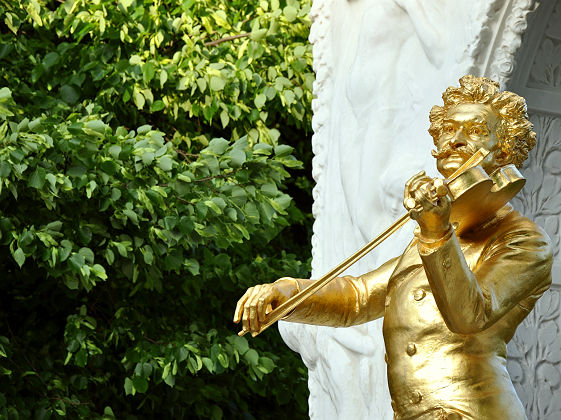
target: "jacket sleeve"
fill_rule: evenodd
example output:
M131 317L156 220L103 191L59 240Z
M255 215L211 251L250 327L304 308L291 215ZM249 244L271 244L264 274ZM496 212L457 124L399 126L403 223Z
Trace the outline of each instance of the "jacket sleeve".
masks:
M348 276L338 277L311 296L292 312L283 319L287 321L335 327L345 327L364 323L383 316L387 286L388 282L399 258L393 258L375 270L358 277ZM301 291L312 284L314 280L296 279Z
M489 327L517 305L528 311L532 309L535 302L549 287L551 282L552 253L548 235L527 219L525 223L519 223L499 234L485 247L473 271L469 269L455 234L441 245L433 249L426 247L419 243L419 252L437 305L447 325L452 332L464 334L476 333Z

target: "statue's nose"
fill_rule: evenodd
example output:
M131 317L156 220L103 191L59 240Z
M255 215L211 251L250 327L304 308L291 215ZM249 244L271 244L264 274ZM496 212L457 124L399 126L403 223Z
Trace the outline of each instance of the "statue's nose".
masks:
M460 127L457 131L454 136L450 141L450 144L455 147L465 146L467 143L467 136L465 132L463 127Z

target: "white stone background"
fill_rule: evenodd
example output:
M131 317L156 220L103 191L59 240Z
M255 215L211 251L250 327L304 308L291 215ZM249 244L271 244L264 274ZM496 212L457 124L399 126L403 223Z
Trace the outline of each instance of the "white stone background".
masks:
M554 285L541 299L533 312L523 323L509 347L509 372L530 419L561 420L561 351L560 330L561 264L559 253L561 196L561 0L543 0L539 6L534 0L315 0L311 14L313 23L310 40L314 45L314 64L316 75L313 128L314 165L313 174L317 184L314 191L313 277L317 278L369 241L402 213L401 197L404 181L421 169L435 176L434 161L430 154L432 140L428 134L428 113L432 105L441 103L441 93L448 85L457 85L458 78L467 73L491 77L527 98L531 116L539 141L523 171L528 179L527 186L513 204L548 231L555 245ZM278 325L287 344L301 355L309 370L310 414L311 419L389 419L393 418L386 381L383 340L380 320L360 326L343 329L284 323ZM381 247L349 269L348 274L364 273L401 252L410 238L413 227L412 222Z
M539 301L534 311L522 322L508 348L508 368L518 394L525 406L528 418L532 420L561 420L561 260L560 256L561 182L561 0L544 1L529 19L528 29L523 37L523 44L516 58L516 64L509 88L527 99L530 117L537 135L537 144L522 171L527 179L527 184L520 195L513 202L516 208L533 219L549 233L554 247L553 286Z

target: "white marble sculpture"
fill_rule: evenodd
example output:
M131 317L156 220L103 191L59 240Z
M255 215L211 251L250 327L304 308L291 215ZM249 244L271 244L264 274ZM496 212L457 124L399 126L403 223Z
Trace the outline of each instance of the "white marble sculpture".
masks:
M440 103L440 95L447 86L455 84L461 75L469 73L493 77L504 85L512 74L516 54L526 27L526 15L536 7L533 0L461 0L314 0L312 12L313 25L310 40L314 45L314 63L316 74L313 129L314 164L313 175L317 183L314 192L313 276L317 278L365 244L402 213L402 191L395 188L421 169L429 170L435 166L429 152L433 142L428 133L428 112L433 104ZM379 320L361 326L343 329L282 323L278 326L287 344L301 355L309 370L310 414L311 419L391 419L393 414L387 389L381 324ZM412 223L373 253L351 268L349 274L363 273L401 252L412 231Z

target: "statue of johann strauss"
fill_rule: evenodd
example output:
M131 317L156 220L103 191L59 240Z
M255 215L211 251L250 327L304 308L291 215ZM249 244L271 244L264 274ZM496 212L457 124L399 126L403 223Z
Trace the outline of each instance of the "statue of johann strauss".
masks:
M506 204L468 229L456 232L450 221L451 200L435 188L439 181L420 173L406 182L404 203L410 215L418 224L415 236L402 255L359 277L345 276L337 278L306 300L286 317L285 321L340 327L353 325L384 317L383 325L389 386L395 419L501 419L516 420L527 418L506 369L506 345L512 338L517 327L533 308L537 300L551 285L552 254L549 239L543 230ZM535 134L527 117L524 98L510 92L499 92L497 82L469 75L461 78L459 88L449 87L443 95L444 107L434 106L430 113L430 130L437 150L433 152L440 173L447 178L478 150L483 148L490 152L480 165L489 174L509 163L520 167L535 143ZM243 323L243 329L254 334L259 332L270 308L274 308L311 284L312 280L284 278L270 284L258 285L249 289L239 301L233 321Z

